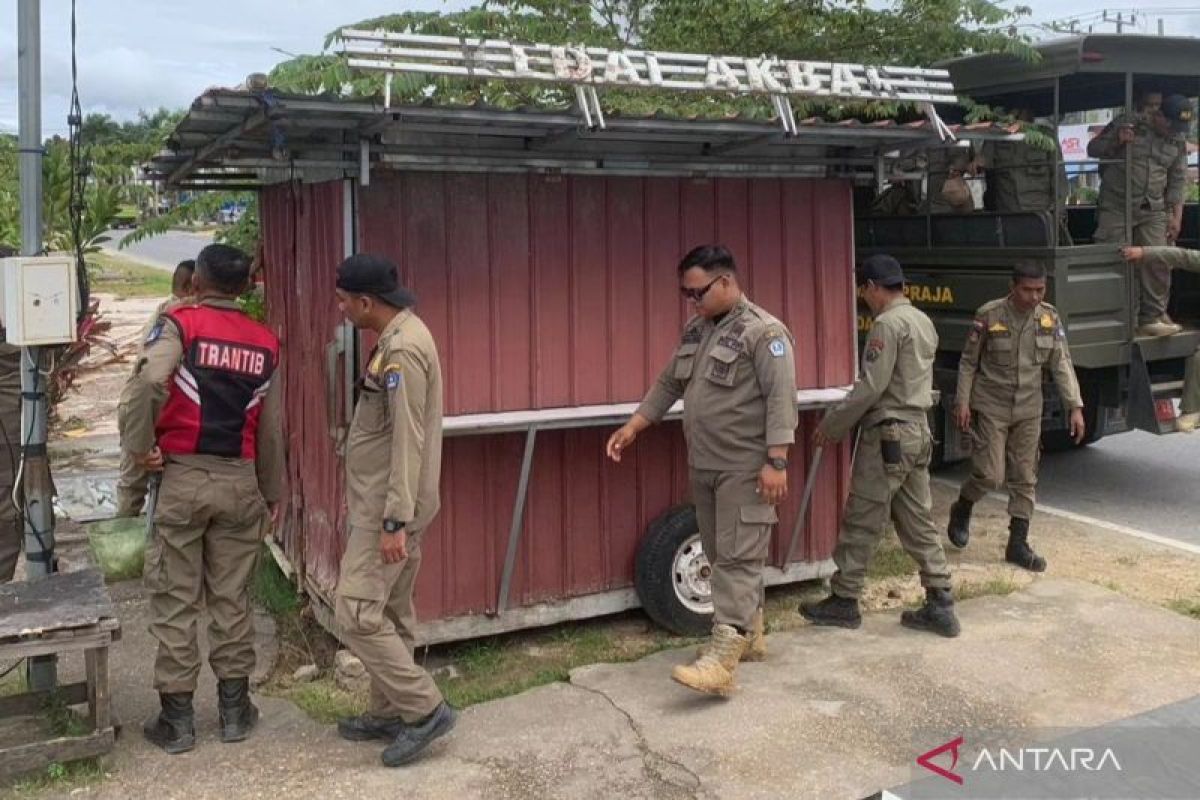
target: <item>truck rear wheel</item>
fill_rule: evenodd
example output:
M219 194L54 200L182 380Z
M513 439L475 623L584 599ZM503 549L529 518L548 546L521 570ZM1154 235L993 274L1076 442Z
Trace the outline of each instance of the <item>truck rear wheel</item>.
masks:
M671 508L648 525L646 535L639 547L635 562L635 588L642 606L651 619L673 633L688 636L703 636L711 631L713 612L711 597L711 566L702 549L694 507L689 504Z

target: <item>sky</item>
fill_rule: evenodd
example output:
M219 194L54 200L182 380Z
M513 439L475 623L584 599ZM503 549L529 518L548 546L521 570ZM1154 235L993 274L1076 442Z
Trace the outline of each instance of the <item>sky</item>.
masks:
M238 85L250 72L265 71L291 54L320 52L325 35L335 28L375 16L406 10L454 10L470 4L464 0L226 0L77 0L79 94L85 113L104 112L119 120L136 118L139 109L184 108L207 87ZM70 57L70 0L42 0L43 134L64 135L71 88ZM17 131L17 0L0 0L0 132ZM1151 34L1157 30L1157 18L1163 18L1167 34L1200 36L1200 0L1176 0L1174 4L1153 0L1130 4L1130 0L1115 0L1128 5L1112 6L1126 17L1137 14L1137 29ZM1034 9L1033 20L1040 21L1083 15L1090 23L1103 7L1092 0L1023 0ZM1115 25L1096 22L1096 30L1115 31Z

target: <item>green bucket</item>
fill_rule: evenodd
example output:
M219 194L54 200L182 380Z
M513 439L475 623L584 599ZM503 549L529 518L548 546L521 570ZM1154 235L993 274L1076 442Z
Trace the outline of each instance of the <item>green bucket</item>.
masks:
M141 517L111 519L90 523L87 527L88 540L95 560L108 582L120 581L140 577L142 573L146 543L146 517Z

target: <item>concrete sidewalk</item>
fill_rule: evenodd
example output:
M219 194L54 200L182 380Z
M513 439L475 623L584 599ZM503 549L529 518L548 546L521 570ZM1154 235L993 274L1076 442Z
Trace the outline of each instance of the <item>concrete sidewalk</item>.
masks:
M857 798L909 781L921 730L963 727L1084 727L1097 725L1200 694L1200 622L1097 587L1069 580L1043 579L1014 594L973 599L960 604L964 635L953 641L901 629L896 611L868 615L861 631L806 628L770 636L770 660L739 670L740 693L728 702L697 696L668 680L671 665L688 659L690 651L666 651L632 664L591 666L574 671L571 680L465 710L456 731L414 767L389 771L378 764L380 745L341 742L332 727L315 723L287 701L259 696L265 719L253 738L243 745L222 745L216 740L215 683L206 668L197 698L199 747L190 754L169 758L140 739L140 723L157 705L149 685L153 643L146 632L146 604L131 583L116 589L125 633L114 654L115 699L125 730L109 763L110 779L69 796L105 798L376 798L609 798Z

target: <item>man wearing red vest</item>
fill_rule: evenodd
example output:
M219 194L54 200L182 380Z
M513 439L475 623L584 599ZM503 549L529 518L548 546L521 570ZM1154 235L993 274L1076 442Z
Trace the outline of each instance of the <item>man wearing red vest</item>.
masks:
M249 698L249 677L255 665L254 636L249 587L260 546L263 515L276 519L283 463L279 383L274 379L281 353L278 339L269 329L244 315L235 301L248 285L249 261L240 250L224 245L209 245L196 258L194 301L168 310L150 331L120 411L125 448L162 477L154 520L155 534L147 546L144 581L151 594L151 633L158 641L154 681L163 710L144 724L145 737L171 754L191 750L195 743L192 700L201 663L196 628L203 604L209 612L210 665L217 677L221 741L244 741L259 715Z

